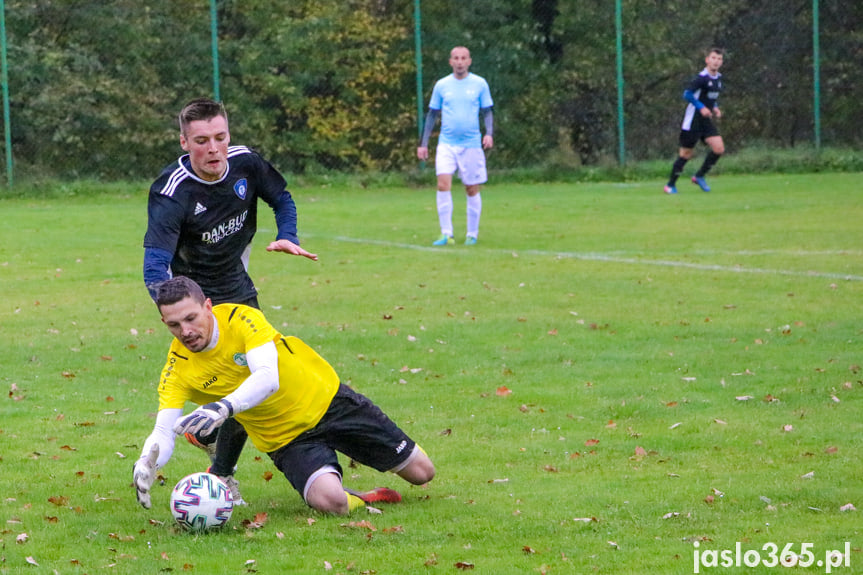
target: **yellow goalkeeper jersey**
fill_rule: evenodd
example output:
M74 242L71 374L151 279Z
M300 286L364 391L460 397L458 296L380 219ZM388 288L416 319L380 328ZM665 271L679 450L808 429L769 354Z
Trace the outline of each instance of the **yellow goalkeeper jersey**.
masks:
M245 429L257 449L269 453L287 444L303 432L315 426L327 410L339 386L339 378L333 368L310 347L296 337L282 335L268 322L260 310L238 304L221 304L212 307L218 326L218 341L215 347L198 353L191 352L175 338L172 343L159 385L159 409L184 408L187 401L200 405L220 400L238 388L251 374L246 359L246 352L270 341L275 342L278 351L279 389L262 403L235 416Z

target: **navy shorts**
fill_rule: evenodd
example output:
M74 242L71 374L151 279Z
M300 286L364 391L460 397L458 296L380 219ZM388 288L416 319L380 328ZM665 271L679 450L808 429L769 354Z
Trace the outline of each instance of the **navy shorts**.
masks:
M699 141L704 142L706 138L712 137L720 135L718 129L712 120L697 115L693 120L690 130L681 130L679 137L679 145L681 148L690 149L694 148Z
M322 467L331 466L341 475L342 470L337 457L337 451L362 464L383 472L393 470L404 464L413 452L415 444L387 415L368 398L354 391L344 384L340 384L339 388L323 418L315 427L301 434L288 444L268 454L276 466L281 471L300 494L304 494L308 480Z

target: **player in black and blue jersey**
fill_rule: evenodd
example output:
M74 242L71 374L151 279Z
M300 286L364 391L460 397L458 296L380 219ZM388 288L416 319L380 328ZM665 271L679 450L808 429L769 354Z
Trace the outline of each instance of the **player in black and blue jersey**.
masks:
M713 47L709 50L705 59L706 67L689 83L683 95L688 104L686 108L679 137L679 156L674 162L668 182L663 189L666 194L677 194L676 183L686 164L693 155L695 146L700 140L709 146L710 150L701 167L692 178L692 182L697 185L705 192L709 192L710 188L705 180L705 176L725 151L724 142L713 120L723 117L718 104L718 99L723 86L719 68L723 65L724 53L722 49Z
M231 146L227 114L221 103L205 98L190 101L179 114L180 145L187 153L165 168L150 189L148 205L148 225L144 241L144 281L152 297L157 285L173 276L185 275L198 283L213 303L236 303L258 308L257 291L247 270L252 241L257 229L257 205L260 198L274 210L277 229L276 239L267 246L267 251L282 252L317 260L317 256L301 248L297 236L297 215L294 201L281 174L259 154L244 146ZM233 472L247 438L242 426L232 420L219 431L219 438L187 435L187 440L208 452L212 464L210 471L224 479L233 492L236 501L242 501Z

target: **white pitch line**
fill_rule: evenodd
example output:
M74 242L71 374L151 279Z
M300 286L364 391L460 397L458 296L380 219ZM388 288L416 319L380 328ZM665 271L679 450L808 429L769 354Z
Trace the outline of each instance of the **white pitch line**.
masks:
M563 259L571 259L650 266L685 268L706 271L715 271L735 273L744 273L819 278L852 281L863 281L863 276L857 275L828 272L810 271L800 271L764 268L751 268L736 266L727 266L715 264L705 264L668 260L653 260L628 257L622 257L598 253L560 252L541 250L522 250L484 249L484 251L490 251L503 254L522 254ZM455 251L450 248L418 245L380 240L353 238L345 236L336 236L329 239L342 242L373 245L421 251L464 253ZM309 235L305 237L324 237L317 235Z

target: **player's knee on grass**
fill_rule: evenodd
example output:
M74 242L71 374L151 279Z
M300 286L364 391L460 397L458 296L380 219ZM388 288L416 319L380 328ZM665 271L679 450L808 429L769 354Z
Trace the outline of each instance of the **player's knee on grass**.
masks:
M398 475L407 481L415 485L422 485L429 482L434 478L436 471L433 463L423 449L418 445L416 445L413 452L405 465L399 469L395 470Z
M342 486L341 479L337 473L326 473L313 479L312 483L308 488L305 497L306 503L312 508L323 513L339 515L347 515L349 511L348 497Z

